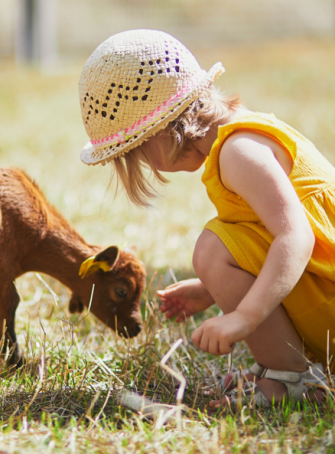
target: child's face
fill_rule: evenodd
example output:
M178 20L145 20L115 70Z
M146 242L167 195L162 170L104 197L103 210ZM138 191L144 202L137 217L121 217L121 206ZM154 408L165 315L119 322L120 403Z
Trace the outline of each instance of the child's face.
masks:
M163 172L173 172L184 171L193 172L199 169L207 157L199 151L194 144L188 145L187 152L184 158L175 162L170 161L168 157L169 156L170 140L166 133L163 132L148 139L148 152L156 169Z

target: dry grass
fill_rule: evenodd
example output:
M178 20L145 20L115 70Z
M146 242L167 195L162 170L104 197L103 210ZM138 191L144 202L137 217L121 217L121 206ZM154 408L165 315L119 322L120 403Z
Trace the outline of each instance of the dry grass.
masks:
M64 74L40 74L32 70L15 71L10 63L3 61L0 72L0 156L2 165L17 165L35 177L50 201L56 205L89 241L104 244L120 243L126 240L137 245L140 257L149 269L148 287L143 299L144 329L138 337L130 341L119 338L91 316L70 316L67 309L68 291L49 277L43 277L58 298L58 303L45 285L32 273L17 280L22 301L17 313L17 333L27 364L23 370L10 372L0 363L0 452L16 453L133 452L160 452L211 453L228 452L265 453L334 452L334 404L331 397L321 409L306 403L301 407L295 407L290 403L268 412L245 407L236 413L229 411L214 415L207 412L208 399L202 394L203 386L213 387L217 378L227 371L226 358L217 358L194 349L188 342L194 324L200 323L204 314L180 326L161 317L154 291L172 282L170 266L179 280L193 275L190 267L193 245L205 222L215 215L200 182L201 173L172 175L172 183L163 190L165 197L157 200L155 210L139 210L129 205L121 193L113 203L112 191L106 191L110 177L108 168L87 168L78 160L80 149L87 139L81 123L76 87L80 65ZM228 49L199 57L205 68L220 58L228 71L220 82L230 92L239 91L249 108L274 112L278 117L289 122L314 141L331 161L335 163L334 142L335 137L334 42L299 42L268 46L258 49ZM120 391L133 391L157 402L175 405L178 382L160 366L161 359L179 337L184 341L167 363L185 377L187 386L184 398L185 410L179 427L172 421L161 427L141 412L133 412L120 405ZM253 361L242 343L234 352L233 365L247 367ZM216 314L214 309L206 313L206 317ZM149 285L155 269L157 273Z
M185 452L189 453L208 452L314 452L319 448L333 452L334 401L329 397L326 405L319 409L308 403L295 407L289 403L278 409L259 411L247 406L237 411L225 410L212 414L207 411L208 397L204 396L203 390L214 389L218 378L228 371L226 358L217 358L196 350L188 341L194 320L183 327L162 319L156 299L150 296L159 284L159 278L147 289L143 307L144 328L137 338L130 340L119 338L95 320L93 316L69 316L67 309L67 296L64 288L57 290L57 283L46 277L47 283L57 291L59 298L57 305L52 294L36 276L32 275L18 283L20 292L25 295L18 312L17 327L26 364L23 370L7 371L2 363L0 370L0 450L10 453L23 452L93 452ZM160 360L179 337L184 341L168 361L169 366L184 376L187 386L183 401L184 407L181 423L172 418L164 425L159 424L159 408L152 420L138 400L132 407L140 411L134 412L119 403L126 403L121 394L126 390L144 396L148 400L175 408L179 382L161 367ZM242 343L234 352L234 365L249 366L250 358ZM216 314L209 312L207 316Z

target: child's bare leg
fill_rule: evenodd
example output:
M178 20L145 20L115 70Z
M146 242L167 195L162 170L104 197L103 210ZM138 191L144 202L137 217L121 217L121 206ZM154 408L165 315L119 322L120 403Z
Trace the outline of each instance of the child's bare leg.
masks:
M224 313L233 312L255 281L255 277L249 273L241 269L227 248L216 234L206 229L199 238L195 249L193 262L195 270L198 276ZM301 339L296 331L283 306L279 305L267 319L259 326L255 332L246 339L248 345L253 356L258 363L265 367L278 370L284 370L301 372L306 370L306 363L303 357L303 348ZM284 384L267 379L262 379L257 383L260 389L271 402L273 395L276 401L280 401L287 388Z

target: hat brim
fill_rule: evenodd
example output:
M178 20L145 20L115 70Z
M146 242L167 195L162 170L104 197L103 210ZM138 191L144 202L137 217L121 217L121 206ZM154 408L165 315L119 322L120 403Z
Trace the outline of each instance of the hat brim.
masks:
M83 162L88 165L104 164L128 152L132 149L141 145L141 144L159 131L165 128L168 124L179 116L194 100L198 98L203 91L207 88L225 71L221 63L218 62L206 73L199 83L187 97L172 110L162 118L158 119L156 123L136 135L136 138L132 137L122 143L118 143L115 145L109 145L97 149L96 150L91 142L87 143L82 150L80 158Z

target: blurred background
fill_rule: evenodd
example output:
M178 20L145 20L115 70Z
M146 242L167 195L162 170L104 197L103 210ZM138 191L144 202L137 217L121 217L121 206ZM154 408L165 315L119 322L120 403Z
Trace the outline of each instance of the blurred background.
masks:
M180 39L195 55L204 69L221 60L227 71L215 84L229 94L239 92L245 105L252 110L272 112L311 139L331 162L335 164L335 94L334 81L335 59L335 0L83 0L0 0L0 165L15 165L25 169L40 185L50 201L58 207L88 241L106 245L126 241L137 245L140 256L150 269L171 267L192 274L191 260L194 244L207 220L216 215L200 182L202 170L191 175L182 173L170 176L172 183L159 190L163 196L154 201L154 209L138 209L128 203L122 191L115 199L109 166L86 167L79 159L81 148L88 140L81 122L77 86L81 69L86 59L100 43L114 33L133 28L161 29Z
M152 28L166 31L175 36L193 51L200 48L205 49L214 46L225 46L281 39L334 36L335 28L335 0L329 0L150 0L0 0L0 56L15 56L17 60L32 59L47 63L60 57L84 55L110 35L124 30L136 28Z

